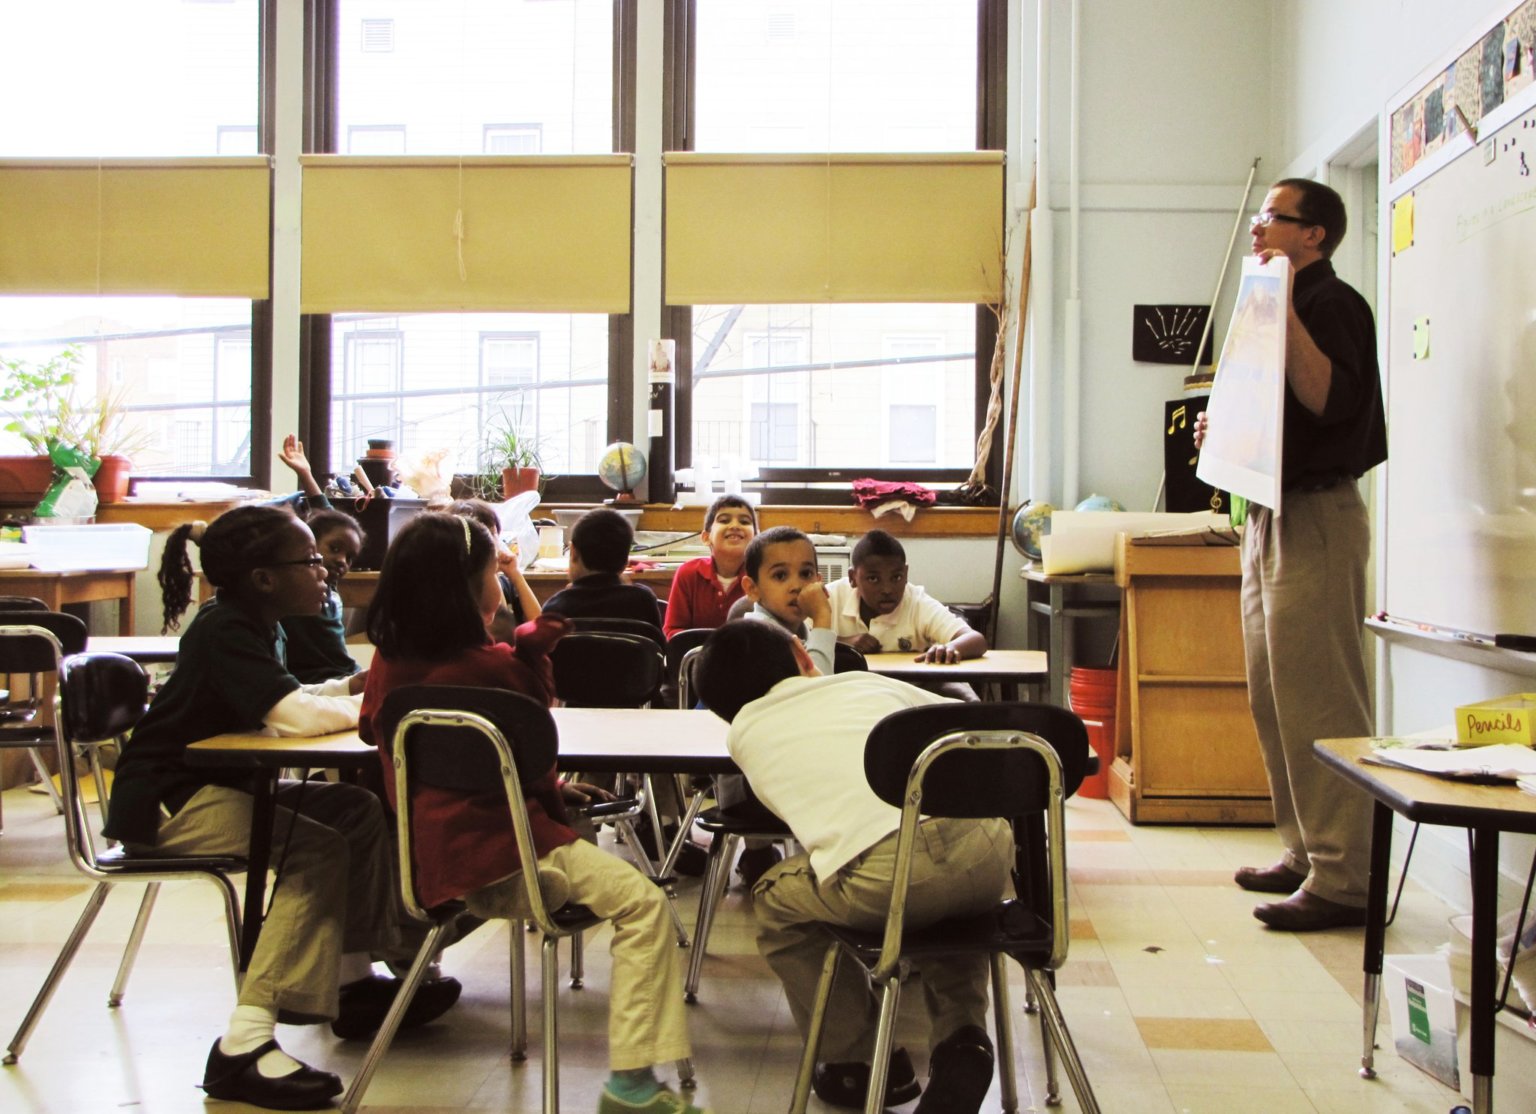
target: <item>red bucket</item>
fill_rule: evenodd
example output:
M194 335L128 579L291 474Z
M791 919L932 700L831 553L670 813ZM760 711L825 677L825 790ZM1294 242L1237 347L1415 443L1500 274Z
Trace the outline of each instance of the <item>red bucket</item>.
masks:
M1101 799L1108 797L1108 773L1114 758L1116 727L1116 702L1118 679L1117 670L1074 667L1071 671L1069 686L1069 706L1085 723L1090 743L1098 758L1099 772L1084 779L1078 791L1079 796Z

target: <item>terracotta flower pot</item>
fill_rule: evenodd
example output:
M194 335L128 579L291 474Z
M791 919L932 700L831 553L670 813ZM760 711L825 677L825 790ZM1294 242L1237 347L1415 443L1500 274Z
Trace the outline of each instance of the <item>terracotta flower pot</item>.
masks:
M123 456L109 454L101 458L98 469L92 480L100 503L113 503L122 502L127 497L132 464L130 459Z
M502 490L504 499L509 499L518 494L530 491L537 490L540 477L539 469L531 467L507 468L502 470Z
M50 486L55 468L47 455L30 456L0 456L0 501L16 504L26 503L35 504L41 500Z

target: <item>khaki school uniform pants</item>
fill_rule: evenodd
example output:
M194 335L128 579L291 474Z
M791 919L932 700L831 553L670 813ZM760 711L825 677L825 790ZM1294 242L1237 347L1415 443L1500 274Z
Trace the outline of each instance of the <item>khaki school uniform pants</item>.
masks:
M759 950L782 982L795 1021L803 1038L806 1034L830 936L820 926L825 921L865 931L880 931L886 922L894 874L897 837L893 832L826 880L815 877L808 854L797 854L770 868L753 888ZM994 907L1002 899L1015 855L1011 829L1003 820L928 819L919 824L904 923L915 930L950 917L976 914ZM989 981L986 955L925 960L921 973L925 1004L931 1025L931 1044L936 1044L964 1025L986 1026ZM879 1010L867 982L853 963L841 963L831 993L817 1060L828 1062L870 1061Z
M1372 807L1368 795L1324 767L1314 756L1313 741L1323 738L1370 736L1372 720L1362 650L1366 563L1370 544L1368 515L1355 483L1345 482L1320 492L1285 492L1279 515L1261 507L1251 507L1243 539L1241 603L1250 703L1273 800L1277 831L1284 846L1283 863L1307 878L1302 888L1327 900L1359 908L1366 904Z

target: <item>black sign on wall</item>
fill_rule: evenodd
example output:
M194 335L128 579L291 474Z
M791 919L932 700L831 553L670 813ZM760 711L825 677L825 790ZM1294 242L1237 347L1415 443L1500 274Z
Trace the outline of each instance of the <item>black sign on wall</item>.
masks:
M1193 366L1195 347L1203 335L1210 313L1208 305L1135 305L1134 310L1132 354L1134 361L1175 364ZM1207 336L1200 360L1202 366L1211 363L1211 340Z
M1199 480L1195 473L1197 457L1193 441L1195 415L1205 409L1209 396L1203 395L1165 402L1164 431L1165 509L1170 512L1184 513L1204 511L1227 512L1230 506L1227 494Z

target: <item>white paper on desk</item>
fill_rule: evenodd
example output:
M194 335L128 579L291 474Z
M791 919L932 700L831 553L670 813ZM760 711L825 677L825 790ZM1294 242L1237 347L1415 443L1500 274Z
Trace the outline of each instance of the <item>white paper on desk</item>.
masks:
M1055 511L1051 517L1051 532L1041 538L1043 572L1049 575L1113 570L1116 534L1124 532L1137 536L1155 532L1228 525L1227 517L1209 512L1177 513L1145 512L1089 512Z
M1448 778L1496 778L1513 781L1523 776L1536 775L1536 751L1528 746L1513 744L1497 744L1488 746L1442 750L1399 748L1374 749L1365 761L1404 768Z

